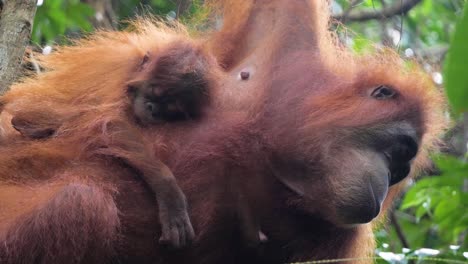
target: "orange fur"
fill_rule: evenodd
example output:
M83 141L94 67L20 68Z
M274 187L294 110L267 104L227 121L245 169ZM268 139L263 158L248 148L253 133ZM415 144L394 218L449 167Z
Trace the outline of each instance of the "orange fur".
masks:
M368 55L355 55L338 44L335 37L327 29L329 15L324 1L311 0L233 1L225 0L211 5L224 16L223 28L209 36L204 43L190 39L181 25L173 28L146 20L137 21L132 32L102 32L39 59L48 72L17 83L1 100L7 112L13 115L29 108L51 108L67 119L54 139L41 142L31 142L7 133L0 154L0 179L2 188L9 188L10 184L20 184L18 192L35 182L41 185L58 182L72 193L83 191L77 200L82 202L96 197L96 206L112 208L97 216L89 210L82 211L85 221L102 223L101 215L121 224L120 243L115 242L114 226L95 237L110 242L114 250L99 247L85 252L106 254L122 262L201 263L270 263L370 256L373 251L372 223L345 228L334 225L337 212L333 204L353 197L346 196L347 186L340 186L340 181L354 184L359 179L340 179L342 172L361 166L345 159L347 140L356 131L377 130L386 125L403 120L414 125L422 146L412 168L413 176L427 165L427 154L436 148L438 137L445 127L443 96L417 66L407 64L394 53L386 50ZM226 72L212 71L219 84L214 92L213 100L204 119L140 130L141 135L174 172L189 201L195 229L198 233L196 243L186 252L171 255L152 242L158 232L156 214L148 211L154 203L141 184L124 165L104 159L93 160L87 157L88 146L93 145L99 136L112 141L112 134L107 134L102 125L107 120L122 120L124 88L147 50L155 54L174 41L192 41L214 55ZM262 253L246 251L237 236L238 220L234 210L239 202L248 204L258 217L271 242ZM306 198L292 195L274 176L279 171L294 172L297 164L306 167L306 172L316 176L312 181L304 181L304 185L316 193ZM369 101L368 89L381 84L391 85L399 92L399 101ZM32 219L47 221L36 217L39 213L15 220L19 214L9 210L0 213L0 219L8 219L8 232L19 232ZM52 194L44 191L43 201L49 201L42 212L75 208L72 200L58 201L64 193ZM383 207L387 209L401 188L401 183L391 188ZM252 73L249 81L240 81L237 76L242 69L247 69ZM89 227L75 225L72 233L90 233ZM28 169L21 168L21 163L25 158L36 162ZM88 263L98 260L77 254L75 263L91 259ZM120 212L118 219L113 209L115 201ZM46 236L45 251L53 248ZM90 187L75 187L77 181ZM3 231L0 239L12 233Z

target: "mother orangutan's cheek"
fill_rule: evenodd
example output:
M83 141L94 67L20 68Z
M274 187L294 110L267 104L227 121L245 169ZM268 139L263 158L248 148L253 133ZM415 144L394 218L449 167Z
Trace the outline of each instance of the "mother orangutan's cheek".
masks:
M376 217L380 212L382 204L386 197L389 185L389 170L384 157L376 152L368 150L354 150L342 156L344 159L338 174L334 175L336 180L332 182L336 195L335 204L335 219L331 220L339 225L347 225L367 223Z

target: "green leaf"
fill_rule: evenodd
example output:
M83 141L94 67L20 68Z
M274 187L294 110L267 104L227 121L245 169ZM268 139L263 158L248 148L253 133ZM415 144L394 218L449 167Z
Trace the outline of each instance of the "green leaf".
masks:
M400 210L403 210L408 209L412 207L421 206L423 203L428 201L429 197L419 192L416 192L410 189L411 193L408 192L403 201L400 207Z
M468 110L468 69L466 66L468 39L468 5L465 5L463 18L458 21L451 46L450 48L445 66L444 72L446 84L446 91L449 101L453 108L455 113L460 113Z
M433 159L438 168L442 170L443 171L452 171L460 169L463 170L468 170L468 164L464 162L456 157L448 155L438 155Z
M453 199L448 199L443 201L438 204L434 212L434 220L438 222L440 222L446 219L451 217L457 210L460 204L459 205L459 200L454 197L451 198Z
M419 222L421 218L429 212L424 206L420 206L422 207L418 207L415 214L417 221L418 222Z

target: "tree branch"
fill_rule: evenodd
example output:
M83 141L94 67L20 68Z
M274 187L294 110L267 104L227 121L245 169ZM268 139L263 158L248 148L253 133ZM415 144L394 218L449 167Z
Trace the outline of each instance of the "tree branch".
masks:
M352 11L361 0L353 0L349 5L349 6L341 15L341 21L342 23L346 23L349 13Z
M391 224L394 226L395 230L400 241L403 247L408 248L410 248L410 246L398 222L394 212L392 210L389 215L390 215Z
M88 4L93 7L95 11L95 15L91 21L95 28L106 29L116 29L116 16L114 10L112 6L112 0L84 0L83 2Z
M408 242L398 221L394 211L393 209L390 213L390 217L391 223L394 227L398 237L403 247L406 248L411 249L411 248ZM415 264L415 260L410 259L407 263L410 264Z
M434 57L439 61L441 61L445 56L448 51L449 47L449 45L440 45L438 46L433 46L429 48L420 51L416 51L416 55L417 54L421 57L427 59L434 58Z
M32 29L33 21L36 10L36 0L17 0L13 1L8 1L4 2L4 6L0 15L0 95L7 91L9 87L16 79L20 71L25 49L29 42Z
M345 16L345 14L338 14L333 16L335 20L341 21L345 20L348 22L352 22L365 21L369 20L376 19L388 18L396 15L405 14L411 10L415 6L423 0L400 0L402 1L397 1L392 5L377 11L360 10L360 11L356 10L351 12Z
M177 18L178 18L184 14L189 8L191 6L191 2L193 1L185 0L180 0L178 1L177 2L177 10L176 15L177 13Z

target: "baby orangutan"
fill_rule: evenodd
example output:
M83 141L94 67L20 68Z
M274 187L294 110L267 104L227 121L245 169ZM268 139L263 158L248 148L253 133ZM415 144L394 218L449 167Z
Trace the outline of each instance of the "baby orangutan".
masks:
M125 110L125 118L118 117L118 113L87 113L88 116L101 115L109 116L107 123L103 125L106 135L110 135L111 140L105 139L95 139L89 152L114 158L123 162L137 171L142 179L156 196L158 204L160 222L162 227L161 243L177 248L185 246L194 239L194 232L187 210L185 197L170 169L159 159L154 156L154 151L150 148L151 142L144 142L140 129L164 123L181 122L202 117L204 107L210 103L210 95L213 91L217 70L208 70L208 66L217 67L216 62L200 49L185 43L177 43L157 56L147 53L143 58L136 73L127 84L126 91L128 105ZM35 139L41 139L61 137L55 132L68 124L66 122L78 122L86 117L78 117L78 121L72 121L49 110L16 112L11 121L13 127L25 137ZM255 218L249 210L245 210L246 205L238 204L240 228L247 245L254 247L267 239L260 229Z
M134 116L139 124L143 126L168 121L173 121L194 119L200 116L203 107L209 103L209 86L210 82L204 68L207 66L202 61L202 54L198 54L186 47L173 47L168 52L169 54L158 57L156 65L152 66L150 73L152 78L148 78L145 69L147 66L150 54L145 55L141 65L142 74L129 82L127 92L132 102L132 109ZM173 60L178 57L178 61Z
M201 114L202 109L208 102L209 96L208 89L209 83L204 72L208 62L201 51L187 44L182 44L171 47L153 60L151 54L145 55L136 74L127 86L128 106L125 110L128 117L124 118L114 117L116 113L86 113L87 117L96 115L109 115L107 123L103 125L104 129L104 134L109 135L112 140L95 139L89 152L112 157L122 161L127 165L136 170L155 195L159 206L159 215L162 231L160 242L176 248L182 247L190 243L194 237L194 231L187 210L185 197L170 169L162 162L154 156L151 144L145 143L138 127L143 127L164 122L172 122L198 118ZM34 139L54 138L55 132L69 122L78 122L86 117L78 117L78 121L70 121L66 117L62 117L50 110L16 112L11 121L14 128L26 137Z

